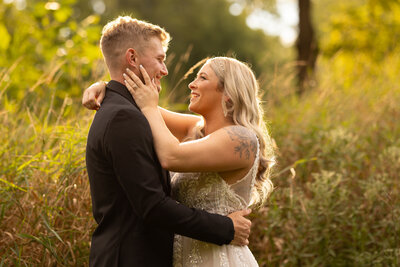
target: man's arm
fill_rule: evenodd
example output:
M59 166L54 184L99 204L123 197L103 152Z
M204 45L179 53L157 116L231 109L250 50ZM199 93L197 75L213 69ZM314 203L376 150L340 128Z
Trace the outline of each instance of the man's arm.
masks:
M173 112L161 107L158 107L166 124L168 128L177 139L181 141L186 137L191 129L201 120L200 116L188 114ZM107 83L101 81L93 84L84 91L82 98L82 105L88 109L95 110L99 109L103 100L105 96L106 88Z
M157 161L152 142L152 137L150 128L144 116L138 111L133 111L121 110L113 119L108 126L105 136L107 150L120 183L124 189L135 213L145 221L150 224L186 236L204 241L221 245L230 243L234 238L236 233L235 240L242 240L241 245L246 244L245 233L250 229L242 231L234 227L232 220L228 217L215 214L211 214L201 210L189 208L168 197L164 192L160 179L161 168ZM242 217L242 221L247 219Z

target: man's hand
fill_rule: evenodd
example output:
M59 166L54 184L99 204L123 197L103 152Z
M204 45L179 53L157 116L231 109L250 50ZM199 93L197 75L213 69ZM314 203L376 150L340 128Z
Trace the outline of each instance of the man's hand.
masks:
M104 98L106 89L106 83L104 82L97 82L93 84L90 87L85 90L82 99L82 105L87 108L91 110L98 110Z
M239 245L241 246L250 244L249 243L248 238L250 234L251 223L252 222L243 216L247 216L251 213L251 209L247 209L249 210L243 210L232 213L227 216L232 219L234 225L235 235L234 233L234 238L230 244L235 245Z

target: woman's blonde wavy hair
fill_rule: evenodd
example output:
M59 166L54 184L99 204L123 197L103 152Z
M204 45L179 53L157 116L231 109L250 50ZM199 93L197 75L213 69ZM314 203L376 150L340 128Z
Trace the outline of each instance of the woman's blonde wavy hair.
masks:
M262 205L273 190L273 185L270 179L272 167L275 162L274 142L267 129L264 119L264 113L260 103L259 90L259 85L253 72L247 64L233 58L225 57L215 57L207 60L205 64L209 65L215 73L219 80L219 87L229 100L225 101L223 97L222 106L225 116L229 116L236 125L240 125L252 130L257 135L260 146L260 162L258 171L255 182L255 189L250 200L252 205ZM202 129L205 125L200 125L196 131L196 138L200 138L202 134Z

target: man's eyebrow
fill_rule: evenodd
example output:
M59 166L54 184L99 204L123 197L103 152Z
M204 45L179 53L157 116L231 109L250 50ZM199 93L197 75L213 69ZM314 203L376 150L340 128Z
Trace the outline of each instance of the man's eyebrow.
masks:
M156 57L159 58L164 58L162 59L166 58L166 54L160 54Z

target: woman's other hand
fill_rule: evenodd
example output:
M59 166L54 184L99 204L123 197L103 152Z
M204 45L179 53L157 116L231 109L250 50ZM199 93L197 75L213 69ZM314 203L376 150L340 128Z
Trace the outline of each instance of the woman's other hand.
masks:
M104 98L106 90L106 82L101 81L93 84L85 90L82 99L82 105L88 109L93 110L98 110Z
M128 69L126 69L127 74L123 74L125 80L125 84L139 107L142 111L148 108L158 108L159 95L156 84L150 78L146 71L142 65L140 65L140 70L144 80L144 84L141 80L135 73Z

